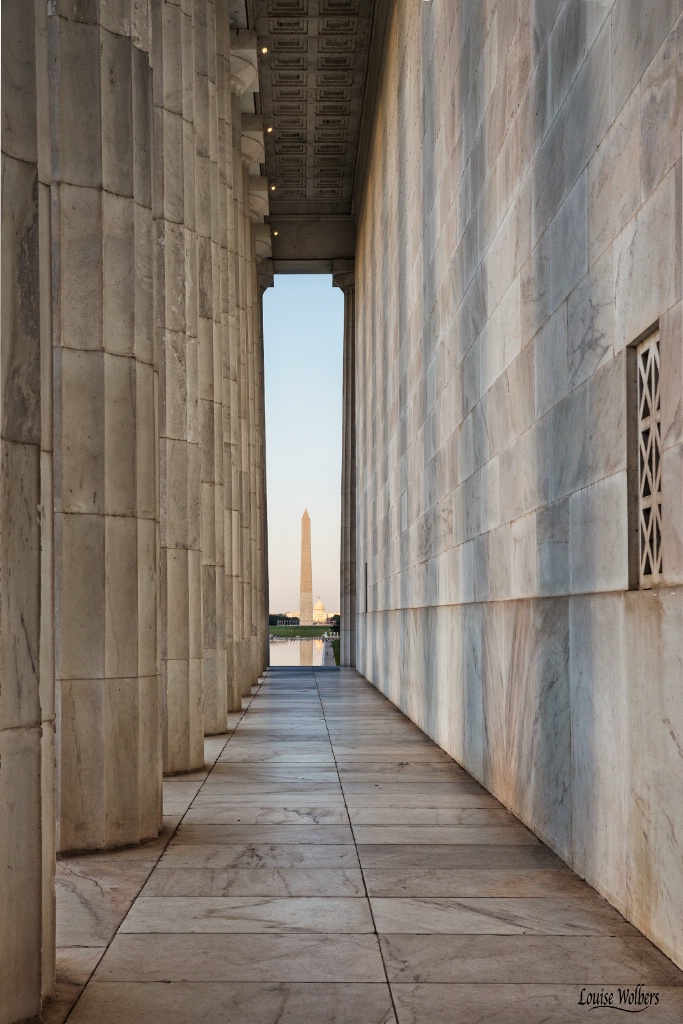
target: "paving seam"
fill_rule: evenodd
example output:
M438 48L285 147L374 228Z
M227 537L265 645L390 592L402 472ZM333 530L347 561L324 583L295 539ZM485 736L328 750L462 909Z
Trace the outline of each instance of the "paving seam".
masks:
M367 888L364 871L358 852L358 846L353 825L346 801L346 797L339 772L335 749L329 730L324 705L318 684L318 678L314 667L312 671L321 708L334 760L335 767L352 835L366 899L376 938L386 982L389 993L395 1024L399 1022L398 1014L393 992L389 979L373 909Z

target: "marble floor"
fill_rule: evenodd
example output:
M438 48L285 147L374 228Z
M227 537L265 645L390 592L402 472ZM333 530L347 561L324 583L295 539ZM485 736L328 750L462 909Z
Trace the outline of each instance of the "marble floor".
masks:
M642 1011L641 1020L679 1024L683 1019L683 974L355 671L331 668L272 668L241 715L231 717L229 735L208 739L205 771L166 781L166 826L160 839L130 850L64 859L58 865L59 988L43 1018L50 1024L354 1024L566 1024L585 1020L593 1001L610 998L622 1011ZM616 1015L605 1007L587 1018L611 1019Z

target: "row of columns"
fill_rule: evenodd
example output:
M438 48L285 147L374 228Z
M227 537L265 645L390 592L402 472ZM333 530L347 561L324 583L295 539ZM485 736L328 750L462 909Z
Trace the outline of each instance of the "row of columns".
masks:
M2 670L0 693L0 1024L36 1017L54 982L54 853L121 846L156 836L162 820L161 774L191 771L203 764L203 736L226 731L228 711L237 709L267 663L267 602L263 363L258 261L269 254L266 183L259 175L264 136L251 97L258 85L255 33L231 29L228 0L120 0L115 4L46 4L40 0L4 0L2 178L3 222L3 309L0 369L0 623Z

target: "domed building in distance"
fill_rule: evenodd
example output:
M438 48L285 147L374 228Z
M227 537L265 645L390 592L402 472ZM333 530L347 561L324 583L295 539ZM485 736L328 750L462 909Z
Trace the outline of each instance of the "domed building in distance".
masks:
M328 617L324 605L319 597L314 607L313 616L313 622L317 625L326 625Z

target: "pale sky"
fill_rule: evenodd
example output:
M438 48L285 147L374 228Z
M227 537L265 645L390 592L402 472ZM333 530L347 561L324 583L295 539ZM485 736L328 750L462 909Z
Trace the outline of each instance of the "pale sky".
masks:
M311 518L313 602L320 596L328 613L339 611L339 576L341 475L343 295L327 275L277 275L274 286L264 294L264 325L270 605L271 612L299 612L301 518L306 507Z

